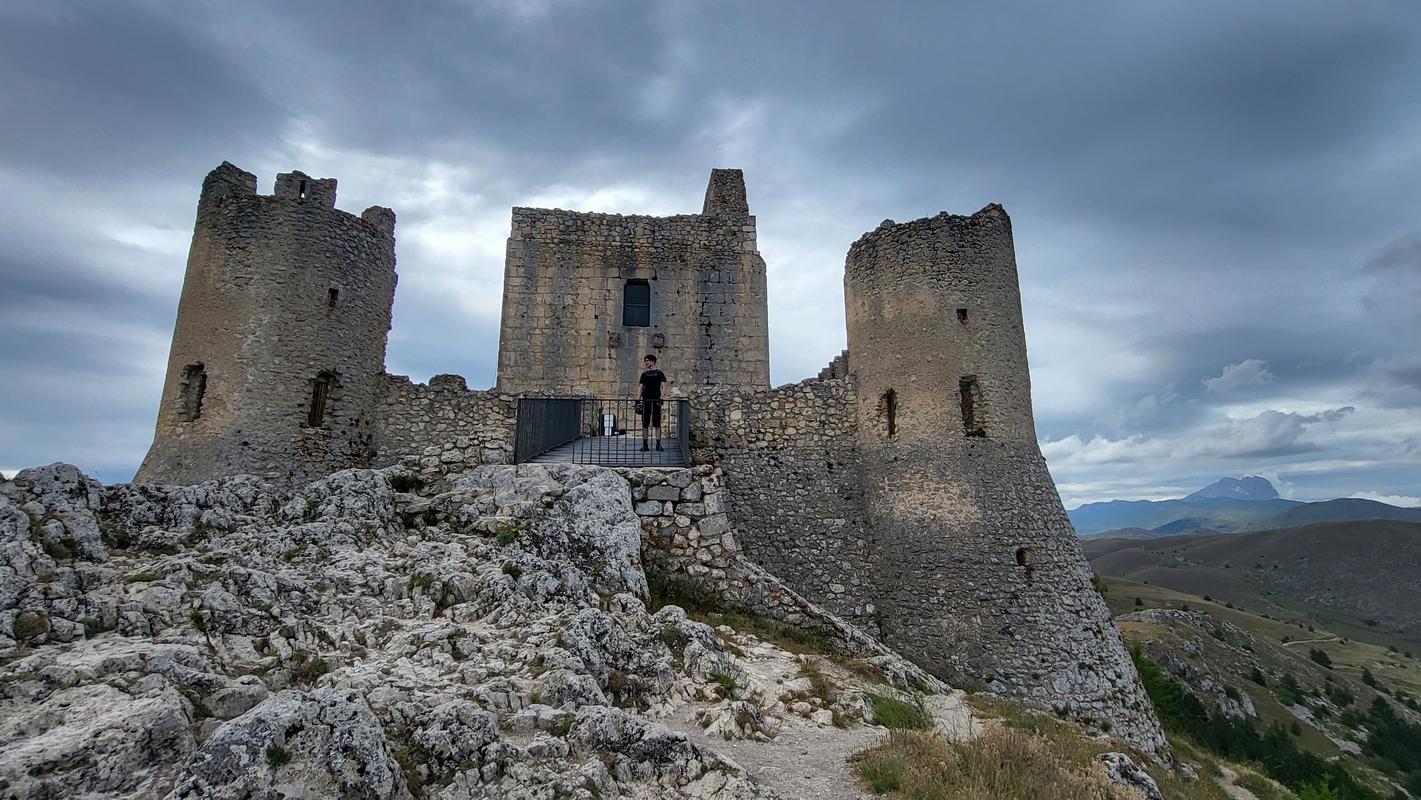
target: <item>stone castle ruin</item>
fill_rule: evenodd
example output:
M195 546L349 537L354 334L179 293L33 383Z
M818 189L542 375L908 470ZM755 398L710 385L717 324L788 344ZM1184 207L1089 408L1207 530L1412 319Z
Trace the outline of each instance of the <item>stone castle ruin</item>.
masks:
M497 386L471 391L459 375L437 375L425 385L383 372L395 282L394 212L375 206L356 216L334 208L336 182L295 172L278 176L274 196L256 194L256 177L224 162L204 182L154 440L135 481L184 484L243 472L298 485L347 467L408 464L432 482L521 458L520 429L549 398L626 397L645 353L658 353L685 402L689 460L722 485L715 497L688 497L685 489L651 486L636 497L652 534L688 530L707 538L733 530L742 553L809 600L869 631L947 681L1010 695L1154 749L1162 739L1147 698L1088 568L1036 442L1011 222L998 204L968 216L943 214L900 224L888 220L850 246L844 272L848 349L816 377L773 389L769 384L766 273L740 170L714 169L701 213L664 217L514 208L507 250ZM713 551L687 573L714 582L718 575Z

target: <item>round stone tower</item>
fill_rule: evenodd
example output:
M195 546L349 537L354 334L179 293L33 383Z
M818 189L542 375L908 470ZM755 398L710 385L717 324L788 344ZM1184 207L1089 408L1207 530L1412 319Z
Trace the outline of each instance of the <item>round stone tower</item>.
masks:
M394 213L376 206L357 216L334 208L336 180L311 178L299 172L278 175L273 196L256 195L256 177L224 162L204 180L152 447L137 474L135 481L186 484L230 474L251 473L286 483L303 483L344 467L368 465L373 455L373 417L379 395L395 285Z
M878 588L874 611L885 641L956 685L980 685L1115 733L1152 750L1164 741L1124 645L1091 581L1091 573L1036 442L1021 307L1010 219L999 205L990 205L970 217L945 214L901 224L887 221L852 245L846 262L845 289L850 371L855 384L867 507Z

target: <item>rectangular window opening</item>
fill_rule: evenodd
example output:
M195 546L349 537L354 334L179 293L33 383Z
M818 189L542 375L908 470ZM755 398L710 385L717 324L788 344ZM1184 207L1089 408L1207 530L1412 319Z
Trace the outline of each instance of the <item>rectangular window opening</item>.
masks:
M651 325L651 295L649 282L645 280L628 280L624 288L623 307L623 325L633 327L647 327Z
M889 389L883 395L880 402L881 427L888 437L894 437L897 431L896 416L897 409L896 394L895 390Z
M981 402L979 385L976 376L963 376L959 382L959 392L962 417L965 435L971 437L985 437L986 433L979 417Z
M964 308L957 308L956 313L957 319L960 324L966 325L968 322L968 309Z
M336 308L339 298L339 289L335 288L330 288L328 291L327 306L328 310Z
M323 372L311 381L311 396L310 405L308 410L307 427L321 427L327 414L331 388L334 382L333 374Z
M299 184L299 188L298 195L299 199L306 199L307 195L307 181L303 180Z

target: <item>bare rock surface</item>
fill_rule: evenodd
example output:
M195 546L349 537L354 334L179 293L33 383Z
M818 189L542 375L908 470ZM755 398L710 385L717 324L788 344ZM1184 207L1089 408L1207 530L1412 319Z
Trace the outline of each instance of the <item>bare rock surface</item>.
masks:
M626 479L608 470L578 467L482 467L439 494L421 497L413 475L399 468L342 471L293 492L245 475L184 487L99 484L68 465L51 465L0 483L0 785L6 797L339 798L775 798L780 780L739 763L742 744L756 764L798 747L833 767L822 784L852 790L841 756L865 746L881 730L866 723L865 691L928 694L928 708L953 705L936 681L904 686L910 672L894 654L859 659L852 672L819 656L828 682L807 678L817 663L728 628L712 629L671 605L651 614L641 556L641 528Z

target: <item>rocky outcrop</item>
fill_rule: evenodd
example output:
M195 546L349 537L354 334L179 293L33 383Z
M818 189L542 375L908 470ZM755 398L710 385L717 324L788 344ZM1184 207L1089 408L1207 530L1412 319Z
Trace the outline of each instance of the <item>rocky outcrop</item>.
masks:
M342 471L293 492L245 475L186 487L101 485L65 464L26 470L0 486L0 784L9 798L106 797L235 798L270 796L377 798L756 798L777 796L736 764L660 721L692 715L717 738L768 740L786 726L863 725L862 691L847 682L820 697L789 689L806 656L769 659L784 675L748 668L739 645L672 605L652 612L641 558L643 529L626 478L597 467L483 467L432 497L418 495L413 474L399 468ZM881 675L878 691L948 691L877 643L858 668Z

